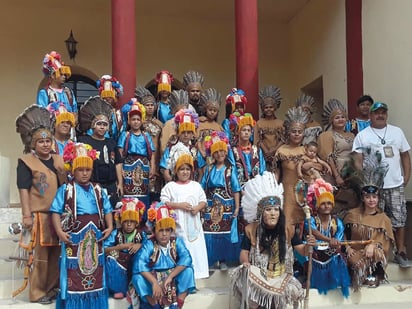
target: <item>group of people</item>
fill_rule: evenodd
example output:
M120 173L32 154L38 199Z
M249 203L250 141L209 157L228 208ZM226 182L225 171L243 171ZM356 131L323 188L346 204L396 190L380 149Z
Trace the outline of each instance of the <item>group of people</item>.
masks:
M323 115L324 127L313 120L314 99L307 95L301 95L282 121L275 114L281 102L280 88L265 86L259 93L260 118L257 122L247 111L248 98L241 89L233 88L225 99L226 117L220 125L218 118L222 97L215 88L203 89L204 77L199 72L189 71L183 77L184 89L172 90L173 75L166 70L156 74L157 90L156 96L142 86L137 86L134 98L118 109L116 104L123 91L120 83L114 76L104 75L97 81L99 96L91 97L79 109L73 92L63 84L70 76L70 67L65 66L57 52L51 52L43 59L43 71L49 78L49 84L38 92L37 103L27 108L15 121L25 147L25 154L18 159L17 182L22 208L22 235L30 234L30 242L23 236L20 246L34 257L26 262L30 272L30 301L46 304L57 298L57 305L66 308L107 308L109 294L116 298L127 297L134 308L182 308L187 295L196 291L195 280L209 277L209 268L225 269L241 264L231 272L233 290L242 303L252 307L280 308L291 302L296 304L304 296L302 285L309 284L323 293L339 287L345 297L351 284L357 291L363 283L376 287L385 277L385 269L392 241L396 244L395 260L403 267L412 266L406 256L405 239L406 208L403 188L408 183L411 169L408 144L401 129L387 124L387 105L364 95L358 102L360 118L349 122L343 104L334 98L326 104ZM300 283L293 275L298 263L302 268ZM303 209L307 203L313 216L306 221ZM314 264L311 277L304 272L308 263ZM312 246L315 252L308 258Z

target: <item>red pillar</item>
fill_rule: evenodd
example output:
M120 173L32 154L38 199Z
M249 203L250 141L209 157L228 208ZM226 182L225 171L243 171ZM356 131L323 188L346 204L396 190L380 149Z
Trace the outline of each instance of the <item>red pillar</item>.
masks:
M258 94L258 23L257 0L235 0L235 18L236 22L235 26L236 36L236 87L245 91L248 102L246 109L246 111L252 113L255 119L259 117Z
M135 11L135 0L111 0L112 14L112 75L117 78L123 86L124 90L124 95L122 96L117 104L120 107L134 96L134 90L136 86L136 34Z
M345 4L346 12L346 46L347 68L347 87L348 107L349 119L353 119L357 113L357 106L356 101L363 93L363 62L362 39L362 0L346 0Z

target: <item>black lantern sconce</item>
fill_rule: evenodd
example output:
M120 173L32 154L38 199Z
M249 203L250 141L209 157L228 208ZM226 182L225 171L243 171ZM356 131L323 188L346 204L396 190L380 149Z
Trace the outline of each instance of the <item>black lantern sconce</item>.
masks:
M65 41L66 46L70 59L73 59L73 62L77 53L77 51L76 46L78 42L75 39L73 35L72 30L71 30L69 38L66 40Z

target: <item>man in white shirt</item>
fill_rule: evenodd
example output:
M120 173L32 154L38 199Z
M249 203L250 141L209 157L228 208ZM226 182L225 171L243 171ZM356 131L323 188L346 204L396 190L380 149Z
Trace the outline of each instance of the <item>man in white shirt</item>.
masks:
M374 153L378 151L381 153L383 162L387 163L389 167L388 172L384 178L383 195L380 201L380 206L385 212L391 220L394 231L397 251L395 255L395 261L402 267L412 267L412 261L409 261L406 254L405 239L405 228L407 216L406 201L404 192L404 188L407 184L410 178L411 170L411 162L409 153L410 147L402 130L398 127L387 124L388 112L388 108L387 104L380 102L374 102L370 108L370 115L371 125L358 133L354 141L352 150L356 153L356 159L359 167L362 167L363 157L362 153L368 148Z

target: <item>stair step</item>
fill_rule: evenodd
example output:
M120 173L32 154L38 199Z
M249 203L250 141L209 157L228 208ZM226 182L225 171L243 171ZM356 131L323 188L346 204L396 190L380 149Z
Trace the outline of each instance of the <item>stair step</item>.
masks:
M348 299L344 299L338 290L329 292L328 295L319 295L317 291L313 289L310 290L309 299L309 308L332 308L340 306L344 306L350 309L353 305L360 306L355 308L373 308L368 305L380 304L373 309L382 308L388 308L391 306L384 307L380 307L384 304L396 304L397 309L410 307L412 299L412 280L404 281L392 282L388 284L383 284L375 289L364 287L357 293L351 293ZM185 303L187 308L207 309L208 308L238 308L239 306L237 299L229 297L229 287L224 288L204 288L200 289L194 294L188 296ZM27 289L15 299L9 297L0 299L0 309L13 305L9 308L22 308L28 304L28 291ZM127 308L127 300L115 300L110 297L110 308ZM30 303L30 308L36 308L37 304ZM5 287L0 285L0 292ZM51 307L43 306L42 308L53 308ZM16 285L22 281L17 280Z
M54 303L48 305L44 305L36 303L32 303L27 300L13 299L0 299L0 308L3 309L9 308L12 309L21 309L34 308L51 309L56 307L56 304ZM112 309L126 309L130 306L129 305L126 299L118 300L111 298L109 298L109 308Z
M214 288L227 287L230 285L230 270L226 271L214 270L210 270L209 273L209 277L207 278L201 279L197 279L196 281L196 285L197 289L200 289L212 287Z

